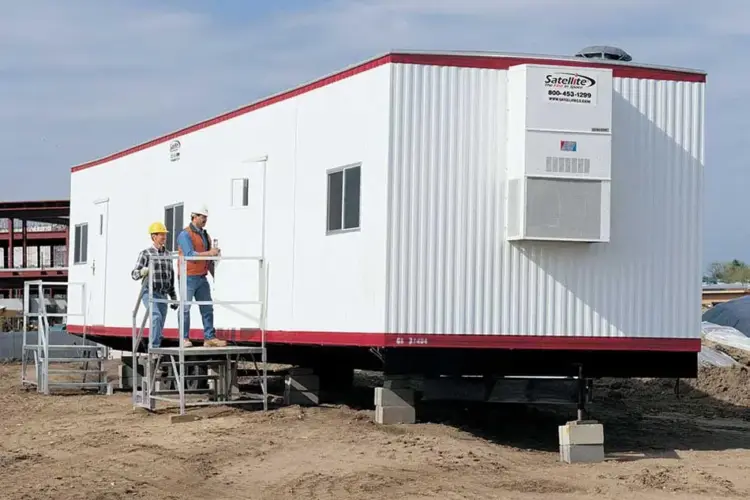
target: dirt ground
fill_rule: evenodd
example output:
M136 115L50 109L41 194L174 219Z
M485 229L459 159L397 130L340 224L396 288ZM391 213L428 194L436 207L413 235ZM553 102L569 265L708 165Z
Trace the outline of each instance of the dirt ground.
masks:
M168 413L150 415L132 408L130 393L120 391L113 396L83 395L45 396L20 388L20 365L0 365L0 490L4 499L277 499L511 499L628 499L749 498L750 494L750 380L747 369L702 370L700 379L681 383L679 400L674 391L675 381L602 381L597 384L590 416L604 422L606 463L569 466L558 461L556 426L574 417L574 409L495 405L470 407L446 404L420 407L420 422L414 425L378 426L372 422L372 377L357 377L359 387L341 404L311 408L287 407L267 412L220 408L211 409L212 418L172 425Z

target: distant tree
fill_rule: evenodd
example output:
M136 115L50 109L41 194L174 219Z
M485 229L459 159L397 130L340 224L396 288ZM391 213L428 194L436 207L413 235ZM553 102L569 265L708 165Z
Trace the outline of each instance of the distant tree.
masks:
M728 262L714 262L709 265L706 278L710 282L715 283L719 282L730 283L738 282L741 283L750 283L750 267L741 260L735 259Z

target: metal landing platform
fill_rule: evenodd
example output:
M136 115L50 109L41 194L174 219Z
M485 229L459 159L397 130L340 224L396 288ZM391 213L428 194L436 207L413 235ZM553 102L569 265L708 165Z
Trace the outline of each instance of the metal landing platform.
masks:
M185 356L223 356L227 355L232 356L239 356L245 354L263 354L263 347L241 346L211 347L194 346L192 347L185 347L182 351ZM180 352L180 347L160 347L158 348L152 348L148 351L152 354L170 356L179 356Z
M268 410L267 373L267 353L265 339L267 289L265 285L267 278L267 268L264 257L217 257L198 256L186 257L169 254L164 256L150 256L147 277L146 311L138 326L138 312L142 302L142 288L138 294L133 314L132 337L133 371L133 405L155 411L157 401L179 406L180 415L185 415L187 406L262 404L263 410ZM261 333L260 346L231 346L221 347L199 346L184 347L184 323L178 320L179 347L152 347L152 336L148 337L149 344L145 353L141 353L139 347L148 323L150 332L153 325L153 317L150 312L157 303L177 306L177 317L181 318L188 313L190 305L233 306L243 305L259 307L258 327ZM258 285L257 300L213 300L203 301L187 300L187 288L185 280L180 281L179 297L174 299L154 298L153 287L154 265L157 260L169 261L177 259L181 275L187 275L187 260L243 260L253 262L257 265ZM260 391L241 391L237 369L242 360L253 364ZM144 369L141 377L141 363Z

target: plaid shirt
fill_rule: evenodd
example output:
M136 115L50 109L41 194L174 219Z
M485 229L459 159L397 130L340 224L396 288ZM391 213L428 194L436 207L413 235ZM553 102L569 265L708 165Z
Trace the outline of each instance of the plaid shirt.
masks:
M155 293L161 293L166 294L172 299L176 299L176 295L174 279L174 272L173 265L171 260L154 260L153 288ZM137 280L141 279L140 271L144 268L148 269L150 257L152 255L167 256L171 254L165 248L159 249L152 246L140 252L137 263L131 274L132 280ZM148 274L142 280L143 287L148 288Z

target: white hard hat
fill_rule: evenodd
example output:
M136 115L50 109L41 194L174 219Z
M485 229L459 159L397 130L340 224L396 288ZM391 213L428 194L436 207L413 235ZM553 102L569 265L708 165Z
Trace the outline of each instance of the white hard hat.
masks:
M204 204L197 209L190 213L197 215L202 215L207 217L209 214L208 209Z

